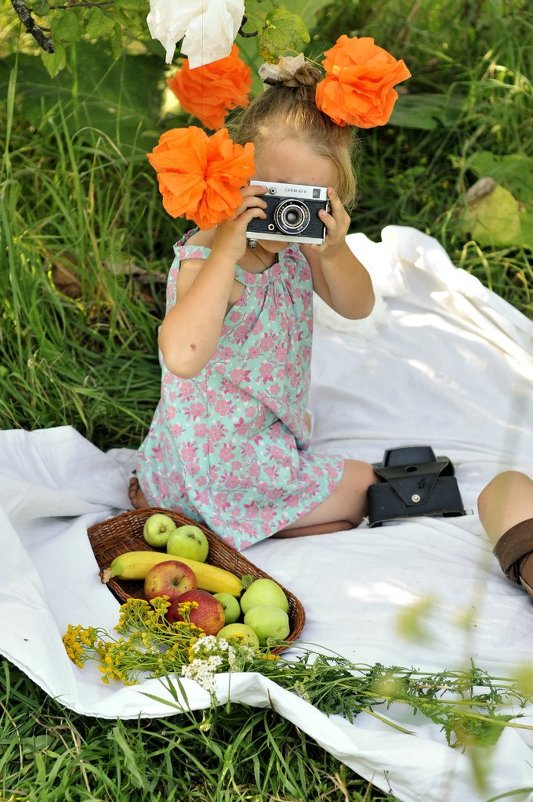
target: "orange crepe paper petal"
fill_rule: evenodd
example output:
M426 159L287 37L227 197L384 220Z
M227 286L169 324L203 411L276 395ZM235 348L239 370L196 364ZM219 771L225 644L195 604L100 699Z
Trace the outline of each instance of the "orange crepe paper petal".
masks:
M213 130L222 127L227 113L234 108L248 106L252 81L251 70L240 57L238 47L234 44L230 53L227 57L193 69L189 67L188 59L184 59L181 68L167 83L185 111L197 117L204 126Z
M184 129L173 129L161 135L159 142L148 156L148 160L158 174L158 183L164 208L173 217L183 216L205 229L231 218L242 202L241 190L255 172L253 144L247 143L243 146L235 143L230 139L227 129L221 129L211 136L198 127L192 126Z
M366 128L387 124L399 94L391 87L411 76L403 60L397 60L385 50L375 45L373 39L369 37L353 38L343 35L337 41L334 47L326 52L323 63L326 73L325 78L316 86L316 105L339 126L350 125Z

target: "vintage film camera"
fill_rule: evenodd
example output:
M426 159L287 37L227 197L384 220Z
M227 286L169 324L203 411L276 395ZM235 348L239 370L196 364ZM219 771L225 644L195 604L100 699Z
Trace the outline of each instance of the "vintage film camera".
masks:
M324 241L326 232L324 225L318 216L319 209L329 210L329 202L327 196L327 188L308 185L290 184L251 180L249 185L264 186L268 192L261 196L267 202L266 219L253 219L248 226L246 235L249 240L274 240L286 242L306 244L320 244Z

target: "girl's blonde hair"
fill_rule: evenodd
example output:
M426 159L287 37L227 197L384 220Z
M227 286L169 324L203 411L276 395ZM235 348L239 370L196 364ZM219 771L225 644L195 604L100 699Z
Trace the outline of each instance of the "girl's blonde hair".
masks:
M322 75L317 68L307 62L291 78L289 84L280 81L269 87L244 110L234 117L231 124L231 132L233 140L240 144L252 141L259 150L263 140L268 136L281 134L281 139L294 138L304 140L321 156L330 159L336 168L338 178L337 193L346 209L353 207L356 197L356 178L354 172L354 163L357 145L354 129L348 126L340 127L317 108L315 101L315 88Z

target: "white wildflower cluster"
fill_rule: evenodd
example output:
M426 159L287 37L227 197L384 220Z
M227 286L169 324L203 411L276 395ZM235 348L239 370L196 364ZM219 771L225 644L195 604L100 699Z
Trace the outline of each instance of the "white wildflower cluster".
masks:
M223 670L236 671L241 670L246 664L254 659L255 651L246 645L233 645L223 638L218 639L214 636L205 636L194 643L191 648L193 658L189 664L181 667L181 675L193 680L210 693L214 693L216 686L215 675Z
M181 674L185 677L194 680L209 693L213 693L216 688L216 681L215 676L218 672L223 661L221 656L214 655L208 658L196 658L189 664L182 667Z

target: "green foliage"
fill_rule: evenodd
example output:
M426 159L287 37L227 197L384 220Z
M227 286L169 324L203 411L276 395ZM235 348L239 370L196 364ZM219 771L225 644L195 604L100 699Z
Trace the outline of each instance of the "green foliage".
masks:
M277 62L279 55L287 51L299 51L311 40L306 27L301 17L286 10L278 8L267 14L259 37L259 50L262 60L273 63Z
M162 48L150 39L145 19L149 9L148 0L123 0L119 4L106 0L91 0L61 5L51 5L47 2L38 3L32 10L35 23L42 29L46 45L52 48L54 52L40 52L42 63L52 79L68 66L68 50L82 42L99 42L115 57L120 56L124 49L133 44L144 49L149 49L161 56ZM248 35L258 36L258 49L263 59L274 61L285 51L297 51L310 41L308 26L315 17L320 1L310 0L304 4L291 0L280 6L278 0L252 0L247 4L244 29ZM42 40L37 39L32 48L44 46ZM28 34L24 34L26 47Z
M114 58L120 56L124 49L133 44L147 43L149 39L146 23L146 16L149 10L149 0L122 0L119 4L108 0L90 0L86 2L71 2L64 4L51 4L44 0L33 5L26 4L35 25L41 29L41 38L32 38L29 33L13 24L17 19L14 7L4 0L2 15L11 22L12 30L12 39L8 44L11 49L21 49L39 54L50 76L54 77L68 65L68 50L82 41L94 43L99 41ZM149 46L161 55L163 51L159 45L152 44ZM46 44L55 52L47 52L43 49Z
M272 709L257 709L244 705L216 708L206 717L203 711L172 716L163 719L119 721L85 717L67 710L47 696L20 671L4 660L0 662L0 692L3 703L0 708L0 797L4 800L62 802L66 800L131 800L149 802L265 802L306 802L322 800L331 802L396 802L395 797L372 787Z
M106 448L125 443L138 444L157 399L158 372L156 332L165 300L161 295L163 274L153 270L153 263L168 265L173 241L179 237L184 227L161 214L159 195L152 171L135 139L145 117L147 104L131 85L142 71L143 56L137 69L128 69L129 57L124 55L125 65L116 64L115 93L102 81L81 101L61 90L57 100L42 93L40 118L33 105L31 78L21 69L25 79L22 96L15 92L16 68L9 74L4 62L1 66L9 92L10 103L3 111L10 135L0 175L0 221L2 241L0 291L5 301L1 308L0 341L2 348L2 370L0 374L0 427L5 428L71 424ZM87 106L104 116L100 130L89 125ZM133 97L139 98L135 121L129 124ZM109 92L109 114L105 120L106 92ZM122 120L120 108L128 111Z
M472 191L479 188L480 184L474 184L467 196L467 204L459 223L462 229L482 245L495 246L515 246L533 247L533 237L528 235L528 230L527 220L522 226L520 206L509 190L496 184L489 179L481 185L486 190L476 195Z
M372 666L356 664L340 656L319 654L305 650L303 643L301 656L295 659L263 664L258 670L282 686L292 690L325 713L340 714L352 722L360 712L369 713L389 722L394 727L410 733L385 717L385 710L394 704L411 708L414 721L419 722L415 715L421 714L440 726L450 746L465 748L471 746L492 747L506 726L530 727L519 722L510 723L511 718L518 719L519 715L510 716L506 710L515 702L524 707L530 698L516 680L492 677L472 664L465 671L446 671L433 674L405 668L384 666L378 663Z
M438 128L452 128L458 123L464 103L464 97L458 96L454 97L450 93L440 94L436 92L430 93L421 92L414 94L402 94L394 109L389 124L401 127L432 131Z
M0 61L0 93L5 94L11 74L17 74L16 112L35 130L46 125L47 117L53 118L60 113L71 136L90 140L97 136L106 137L122 158L144 159L146 152L156 144L159 134L157 125L161 112L161 91L163 83L161 60L151 55L122 55L120 59L111 61L100 46L81 43L69 55L69 66L59 81L50 76L42 66L40 59L27 55L10 56ZM57 52L47 57L53 59Z

